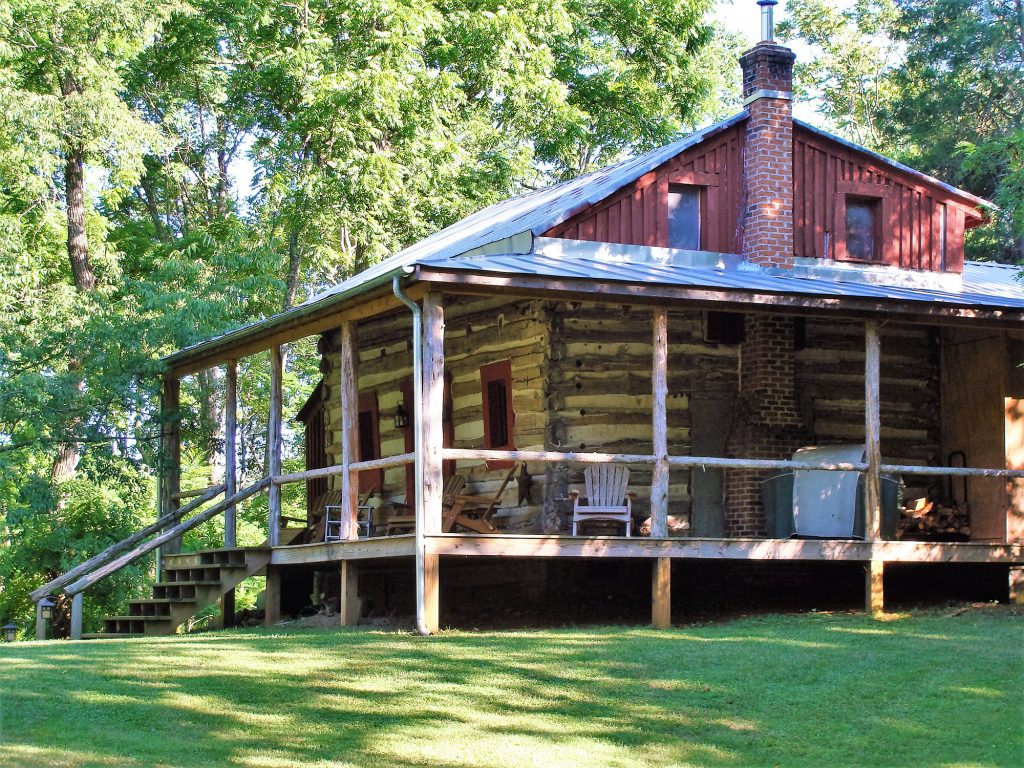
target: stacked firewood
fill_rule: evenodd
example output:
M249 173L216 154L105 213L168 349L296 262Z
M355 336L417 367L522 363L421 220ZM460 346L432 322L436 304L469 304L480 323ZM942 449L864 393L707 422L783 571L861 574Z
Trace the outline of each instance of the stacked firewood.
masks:
M898 524L897 535L901 539L954 537L959 538L969 538L971 533L969 514L966 508L954 502L948 505L924 497L910 500L901 507L901 516Z

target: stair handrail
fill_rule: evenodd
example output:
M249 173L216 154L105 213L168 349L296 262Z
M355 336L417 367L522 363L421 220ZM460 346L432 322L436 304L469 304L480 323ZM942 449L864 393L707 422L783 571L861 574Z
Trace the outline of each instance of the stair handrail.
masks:
M170 523L175 522L225 491L226 486L222 484L205 489L197 498L146 527L137 531L30 593L30 599L36 603L44 597L61 589L81 576L104 564L123 551L164 528Z
M237 504L269 487L272 478L264 478L198 514L104 565L64 588L66 594L73 596L79 593L171 540L178 537L226 510L229 506Z

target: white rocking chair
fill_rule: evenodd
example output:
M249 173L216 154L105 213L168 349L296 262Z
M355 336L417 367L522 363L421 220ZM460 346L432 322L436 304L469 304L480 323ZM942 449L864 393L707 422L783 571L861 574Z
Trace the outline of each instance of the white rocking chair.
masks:
M612 464L588 466L584 472L587 504L580 503L580 491L569 491L574 503L572 526L572 535L576 536L579 524L591 521L607 521L624 523L626 537L631 536L632 516L632 504L637 494L627 491L630 471L624 466Z

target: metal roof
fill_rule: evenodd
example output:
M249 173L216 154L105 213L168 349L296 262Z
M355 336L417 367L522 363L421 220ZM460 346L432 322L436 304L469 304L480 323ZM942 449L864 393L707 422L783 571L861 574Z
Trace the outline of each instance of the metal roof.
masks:
M1021 267L993 263L965 262L963 275L937 275L885 268L871 270L846 268L821 261L799 263L795 269L764 268L745 262L736 255L577 241L558 241L554 238L539 238L535 253L483 255L443 259L434 257L421 262L424 267L504 275L527 275L555 279L576 279L593 281L731 290L741 292L876 299L900 302L916 302L992 310L1024 310L1024 285L1017 280Z

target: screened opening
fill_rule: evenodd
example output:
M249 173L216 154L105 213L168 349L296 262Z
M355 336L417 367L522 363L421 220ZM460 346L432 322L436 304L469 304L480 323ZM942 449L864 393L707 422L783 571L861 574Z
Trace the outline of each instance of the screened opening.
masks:
M745 337L744 315L740 313L710 311L705 313L704 320L705 341L712 343L735 345L742 343Z
M700 206L701 188L696 186L670 185L668 196L668 247L681 249L700 250Z
M359 400L358 425L358 460L365 461L381 458L380 443L379 411L376 394L371 392L360 395ZM359 472L359 484L360 494L374 489L379 493L383 487L383 470L375 470Z
M864 261L880 261L878 200L853 199L847 199L845 213L846 254L848 258Z
M488 406L488 417L491 424L490 442L496 445L505 445L508 441L507 419L508 395L506 383L501 380L487 382Z
M505 360L480 367L484 436L484 448L495 450L514 450L514 416L512 398L512 381L511 360ZM513 463L502 461L486 463L490 469L510 467Z

